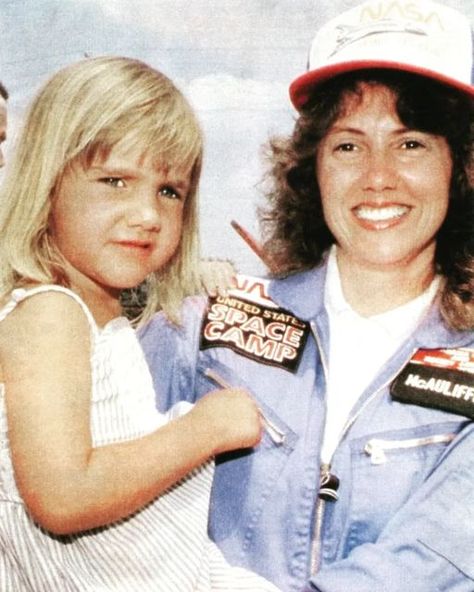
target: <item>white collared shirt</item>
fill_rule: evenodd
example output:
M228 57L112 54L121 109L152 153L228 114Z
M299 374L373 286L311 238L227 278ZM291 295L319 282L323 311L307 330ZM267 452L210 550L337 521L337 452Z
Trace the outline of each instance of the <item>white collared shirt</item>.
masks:
M382 367L413 331L430 305L439 287L440 277L435 277L428 289L416 298L405 304L392 310L369 317L363 317L353 310L344 298L336 257L336 246L329 253L324 300L329 319L330 338L329 361L329 372L327 390L327 411L324 438L322 450L322 462L328 463L338 443L344 426L355 403Z

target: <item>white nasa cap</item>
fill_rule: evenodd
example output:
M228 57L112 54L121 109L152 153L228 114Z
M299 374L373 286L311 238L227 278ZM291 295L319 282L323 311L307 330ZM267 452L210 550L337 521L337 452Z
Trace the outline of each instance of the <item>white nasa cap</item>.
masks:
M308 71L293 81L290 87L290 98L297 109L303 107L315 86L339 74L362 69L385 68L412 72L441 82L464 92L474 98L473 73L473 37L469 20L461 13L449 7L427 0L369 0L347 11L326 23L317 33L310 50Z

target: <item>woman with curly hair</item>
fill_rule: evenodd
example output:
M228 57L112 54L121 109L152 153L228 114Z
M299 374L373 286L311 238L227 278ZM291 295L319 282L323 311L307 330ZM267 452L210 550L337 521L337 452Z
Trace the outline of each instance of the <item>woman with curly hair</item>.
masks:
M369 69L360 71L353 71L328 80L315 90L301 111L292 135L288 138L275 138L270 145L271 174L269 178L273 185L268 192L270 207L261 215L267 238L265 249L279 275L301 271L320 264L331 245L339 243L337 233L325 216L325 208L315 158L319 148L350 104L358 101L363 102L364 93L377 87L385 87L394 97L397 117L407 130L416 130L445 138L448 145L452 166L447 213L434 238L435 246L432 271L444 277L440 309L447 323L456 329L471 328L474 311L473 295L474 291L474 208L473 191L469 176L472 172L473 114L472 98L435 81L408 72L386 69ZM358 146L346 145L339 150L353 153L359 150Z
M229 560L254 569L287 591L420 592L444 591L471 592L474 588L474 565L472 505L474 480L474 194L472 182L474 111L471 28L468 20L451 8L425 0L415 2L370 0L327 23L318 33L311 50L309 71L294 81L289 92L299 114L292 135L270 142L271 170L267 178L268 207L262 211L265 259L270 261L275 276L267 285L274 307L227 298L210 302L202 321L196 301L186 308L179 330L156 316L142 337L157 389L172 402L190 392L199 398L210 386L205 377L223 376L226 384L248 387L268 422L263 441L244 454L221 455L218 462L211 503L210 532ZM159 368L160 344L166 344L172 370ZM291 360L276 359L283 350Z

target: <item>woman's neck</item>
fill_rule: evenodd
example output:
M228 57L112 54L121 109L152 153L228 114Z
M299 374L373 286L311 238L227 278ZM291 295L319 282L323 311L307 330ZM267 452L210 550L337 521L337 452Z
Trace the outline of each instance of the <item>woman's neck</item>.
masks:
M430 285L435 275L433 258L426 261L413 261L402 265L384 266L367 266L341 256L336 252L337 259L343 293L346 300L355 311L362 316L367 317L383 313L403 305L422 294Z

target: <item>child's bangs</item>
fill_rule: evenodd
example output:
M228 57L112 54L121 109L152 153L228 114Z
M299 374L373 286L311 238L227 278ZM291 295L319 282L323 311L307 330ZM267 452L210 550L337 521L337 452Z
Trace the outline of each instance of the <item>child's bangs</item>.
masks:
M144 147L147 154L151 154L158 163L164 163L169 167L176 167L182 169L191 169L202 154L202 141L201 132L195 119L190 112L172 113L159 113L149 118L145 117L137 121L135 125L131 126L123 141L127 146L135 148Z
M150 154L160 165L164 164L167 168L176 167L187 169L191 169L202 154L202 140L200 128L192 113L182 109L175 113L176 109L161 109L159 103L152 105L147 105L147 109L139 109L134 114L119 118L113 124L102 130L91 144L84 151L82 155L83 162L88 166L96 159L106 160L113 148L121 150L141 150L144 154Z

